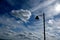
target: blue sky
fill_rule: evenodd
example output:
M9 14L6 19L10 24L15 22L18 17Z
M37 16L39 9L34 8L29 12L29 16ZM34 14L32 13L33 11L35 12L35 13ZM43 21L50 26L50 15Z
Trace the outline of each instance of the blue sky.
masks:
M44 12L45 13L46 19L45 20L47 21L45 22L46 23L46 38L47 40L60 40L60 1L59 0L34 0L32 1L32 0L2 0L0 1L0 38L2 38L2 39L12 39L12 40L17 40L18 39L18 40L21 39L21 40L24 40L24 38L27 38L25 40L40 40L40 39L43 40L43 22L42 22L42 17L41 16L39 16L39 20L37 20L35 19L35 16L40 15ZM24 18L24 14L22 14L22 16L20 16L21 15L21 13L23 13L24 12L25 14L26 10L27 10L31 12L31 15L29 16L29 14L28 15L26 14L26 16L25 17L28 17L29 19L28 20L26 18ZM21 37L20 35L25 35L24 37ZM12 11L14 11L14 12L16 15L13 14ZM23 10L23 12L21 12L21 9ZM24 20L27 20L27 22L24 21ZM24 19L24 20L21 19ZM31 34L33 34L31 35ZM15 10L15 11L14 10ZM17 12L18 11L18 12ZM16 12L16 13L15 12ZM19 12L20 12L20 13ZM28 12L29 13L29 12ZM29 18L30 17L30 18Z

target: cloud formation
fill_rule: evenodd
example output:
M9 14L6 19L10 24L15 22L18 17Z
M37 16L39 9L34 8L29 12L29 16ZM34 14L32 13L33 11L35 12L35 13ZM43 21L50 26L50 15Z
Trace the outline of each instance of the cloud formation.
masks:
M57 0L47 0L41 3L37 6L36 7L31 9L32 13L33 12L37 10L48 6L55 2Z
M30 18L31 14L32 13L28 10L24 10L22 9L20 10L13 10L11 11L13 16L14 16L21 19L21 20L25 22Z
M9 18L9 16L3 15L3 17L0 16L0 24L2 24L2 25L0 25L0 38L3 38L3 39L11 39L11 40L17 40L18 39L18 40L43 40L43 23L42 20L34 20L32 19L29 23L27 23L27 27L24 25L24 23L21 21L22 19L23 21L26 21L29 20L29 18L30 18L31 14L28 13L32 13L30 11L27 10L24 10L22 9L22 10L13 10L11 11L12 12L11 14L16 17L21 19L21 20L17 20L12 17L12 18ZM54 6L55 4L54 5L50 5L50 2L51 2L51 4L53 3L55 3L55 0L49 0L44 2L40 4L42 4L36 7L36 9L33 10L35 15L36 14L39 15L40 14L40 12L38 12L36 13L36 11L39 9L41 10L40 8L44 8L44 11L46 13L46 38L47 40L60 40L60 19L58 19L56 18L56 19L54 19L50 17L53 17L60 14L58 13L54 10ZM31 24L28 24L31 23ZM39 4L39 3L38 3ZM45 3L46 3L46 4ZM44 5L43 5L44 4ZM45 7L46 7L46 8ZM42 11L43 11L43 10ZM26 18L25 17L26 17ZM32 20L33 20L33 21ZM31 21L32 21L32 22Z

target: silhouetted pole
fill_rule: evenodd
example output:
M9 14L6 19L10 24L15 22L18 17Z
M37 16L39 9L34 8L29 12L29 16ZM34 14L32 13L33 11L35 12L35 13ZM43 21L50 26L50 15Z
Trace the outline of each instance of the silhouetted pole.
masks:
M45 29L45 13L42 14L44 15L40 15L36 16L36 18L34 18L39 20L39 17L38 16L43 16L43 22L44 34L44 40L46 40L46 36Z
M45 14L43 12L43 21L44 33L44 40L46 40L45 28Z

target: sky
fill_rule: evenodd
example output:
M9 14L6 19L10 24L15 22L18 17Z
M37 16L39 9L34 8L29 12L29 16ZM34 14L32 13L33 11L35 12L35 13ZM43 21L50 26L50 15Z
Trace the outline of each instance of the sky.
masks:
M37 15L43 15L41 14L45 13L45 19L46 33L46 40L60 40L60 0L32 0L34 1L30 0L0 0L0 39L3 40L21 40L19 39L24 40L43 40L43 36L44 38L43 33L44 32L43 29L44 31L43 26L43 18L44 17L40 16ZM37 16L39 17L39 20L36 20L35 17Z

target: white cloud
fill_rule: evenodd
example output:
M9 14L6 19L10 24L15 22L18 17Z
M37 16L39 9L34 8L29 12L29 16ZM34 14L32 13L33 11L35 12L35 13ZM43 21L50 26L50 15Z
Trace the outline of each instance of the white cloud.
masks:
M31 9L32 13L33 12L37 10L48 6L49 5L50 5L56 1L57 0L47 0L41 3L37 6Z
M60 11L59 9L60 9L60 8L57 8L60 6L60 4L57 2L53 3L55 4L49 5L46 9L45 7L44 11L46 15L46 18L48 19L51 18L55 18L53 17L60 14L59 10Z
M17 39L20 40L21 39L21 40L40 40L40 39L43 40L43 27L42 27L42 24L39 19L39 21L36 21L34 20L34 22L32 23L32 25L28 25L28 28L23 25L23 23L20 20L18 21L13 18L10 18L8 16L0 17L0 23L3 23L4 25L7 25L7 26L4 26L0 28L0 38L12 39L12 40L17 40ZM46 15L48 17L49 20L48 23L46 23L46 38L47 40L57 40L60 39L60 37L58 33L60 33L60 19L56 19L55 21L54 19L49 19L50 17L54 17L55 15L58 15L59 13L55 13L55 11L53 11L53 6L51 7L51 6L48 6L47 10L46 11L47 14ZM12 10L12 15L18 18L21 18L21 20L25 21L28 20L30 17L28 17L28 16L31 16L31 14L29 14L29 12L27 12L28 10L26 11L26 10ZM22 29L22 32L20 30L18 30L18 32L16 32L10 29L16 29L18 27L19 29ZM38 9L39 9L40 6L35 9L34 9L35 11ZM25 20L24 15L26 17L27 16L27 18ZM50 26L50 25L48 25L48 23L50 24L54 24ZM35 29L31 31L31 29ZM8 35L6 35L7 33ZM47 4L45 5L46 6ZM23 14L26 13L26 14ZM23 12L21 13L21 12ZM50 1L50 0L49 0ZM46 3L46 2L45 3ZM49 3L49 2L48 2ZM20 13L19 12L20 12ZM31 12L30 12L31 13ZM26 15L27 14L27 15ZM38 14L37 14L38 15ZM23 36L23 37L22 37Z
M31 25L28 25L28 28L22 23L21 20L18 21L13 18L13 17L12 18L9 18L8 16L4 15L2 17L0 17L1 20L0 21L1 24L4 24L0 27L0 38L2 38L2 39L12 39L12 40L17 40L17 39L20 40L21 39L21 40L24 40L25 39L25 40L40 40L40 39L43 39L43 34L42 34L42 31L43 29L39 29L44 27L41 26L42 24L41 25L39 23L41 23L41 20L40 21L35 21ZM19 29L17 29L18 27ZM16 31L16 29L18 30ZM31 29L33 29L32 31ZM21 36L21 35L23 35ZM40 35L42 35L40 36ZM41 27L40 27L41 26ZM13 30L12 29L13 29ZM15 30L14 29L15 29ZM21 30L20 30L21 29ZM40 30L41 30L41 31ZM41 32L41 33L40 32ZM23 36L23 37L22 37Z
M49 39L49 40L53 39L51 40L56 40L60 39L60 35L59 37L60 33L60 19L57 19L53 20L55 19L51 19L48 21L49 22L49 25L47 22L46 25L46 30L47 34L46 32L47 40ZM51 26L51 22L50 23L49 21L50 21L54 22L53 23Z
M21 19L21 20L26 22L30 17L31 16L31 12L29 10L25 10L21 9L22 10L12 10L12 15L16 17Z
M49 20L48 22L49 24L53 24L53 20Z
M59 12L60 12L60 4L57 4L55 8L56 11Z

